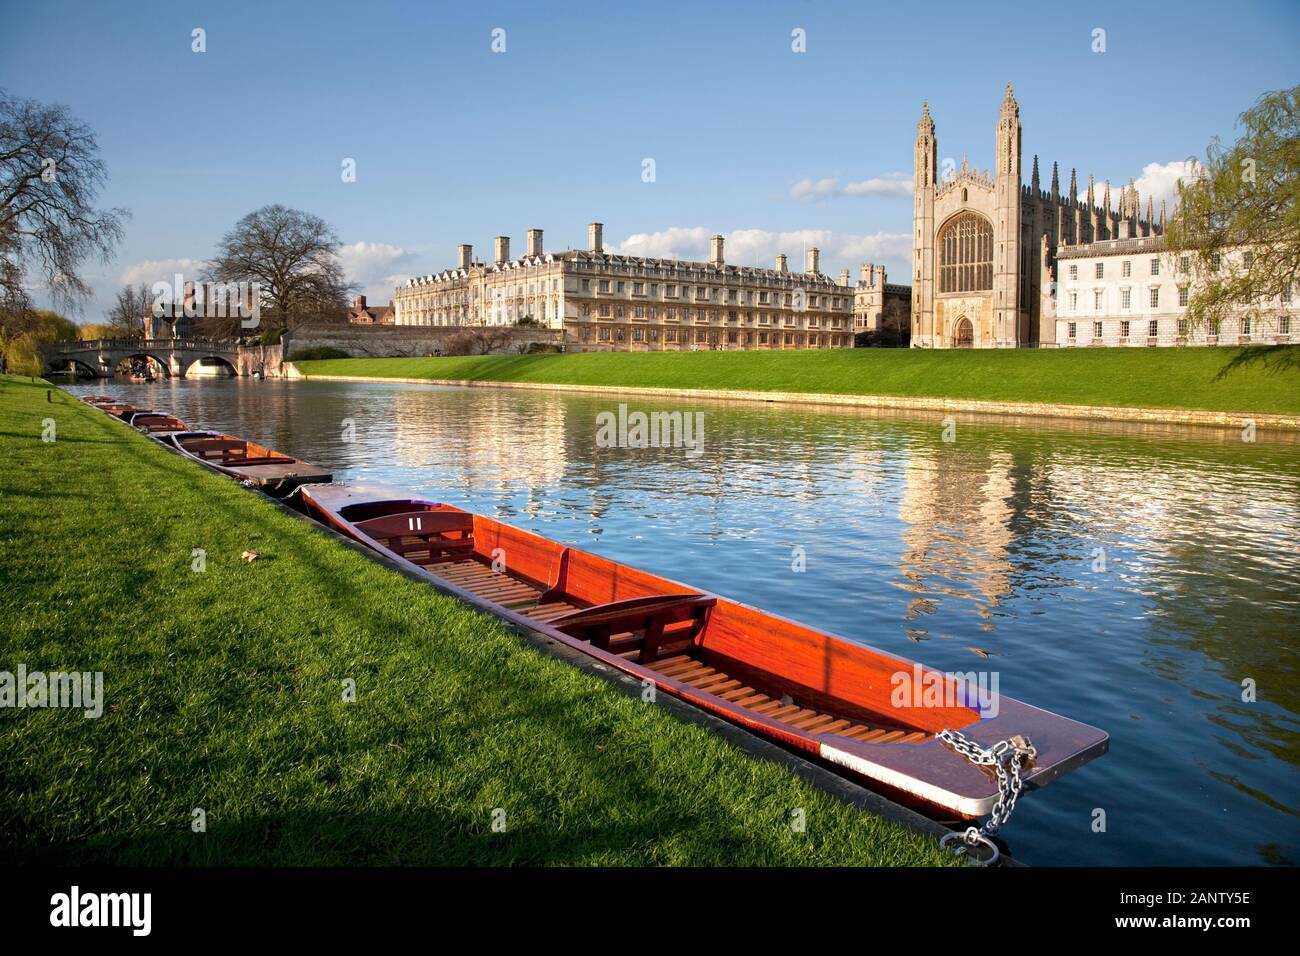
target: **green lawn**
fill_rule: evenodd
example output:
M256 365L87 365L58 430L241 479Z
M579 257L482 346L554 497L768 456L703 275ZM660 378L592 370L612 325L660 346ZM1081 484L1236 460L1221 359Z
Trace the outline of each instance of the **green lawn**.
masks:
M756 352L602 353L552 355L322 360L296 363L303 374L471 380L636 387L709 388L925 397L1251 412L1300 413L1300 350L1300 346L1249 350L1208 348L1009 350L922 350L880 349ZM1233 358L1240 363L1225 372Z
M0 709L0 857L19 862L139 864L939 864L951 861L931 840L836 801L772 763L752 758L720 738L537 651L493 620L365 558L236 484L207 473L62 393L6 377L0 380L0 493L5 525L0 541L0 669L104 671L106 710L97 720L72 710ZM788 823L792 807L806 811L807 831L797 834ZM207 832L191 832L193 809L206 810ZM193 548L206 550L206 571L192 570ZM504 809L506 832L492 831L493 809ZM356 702L343 701L343 679L356 681ZM56 421L56 442L40 440L47 418ZM245 548L261 554L253 564L239 560Z

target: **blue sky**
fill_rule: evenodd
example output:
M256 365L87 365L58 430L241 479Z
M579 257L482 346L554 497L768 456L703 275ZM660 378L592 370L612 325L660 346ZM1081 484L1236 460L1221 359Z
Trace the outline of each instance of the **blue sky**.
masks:
M350 278L386 302L397 278L450 266L460 241L489 258L493 236L507 234L517 255L528 227L542 227L549 249L585 245L588 221L604 221L606 244L624 251L704 257L713 231L729 236L728 260L766 265L778 250L800 263L805 245L821 245L823 272L837 273L871 258L905 280L911 200L890 174L910 185L914 129L924 99L931 103L942 156L990 167L997 110L1007 81L1013 81L1024 127L1025 179L1036 151L1046 184L1052 160L1096 176L1168 191L1173 166L1217 136L1232 138L1235 118L1263 92L1300 82L1300 3L885 4L816 2L567 3L229 2L0 2L0 83L10 94L64 104L96 130L111 180L100 201L134 213L117 259L87 269L98 293L79 319L96 322L122 280L152 281L193 269L237 219L258 206L277 201L319 214L337 229ZM191 52L194 28L206 31L206 53ZM794 29L806 31L806 53L791 51ZM492 53L492 30L505 30L505 53ZM356 160L356 182L342 182L341 163ZM1105 53L1091 51L1096 28L1105 29ZM646 158L655 160L655 182L641 178Z

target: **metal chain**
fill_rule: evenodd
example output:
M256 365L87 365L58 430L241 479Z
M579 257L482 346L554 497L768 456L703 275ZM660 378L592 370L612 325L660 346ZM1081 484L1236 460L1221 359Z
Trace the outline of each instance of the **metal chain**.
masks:
M999 794L988 821L983 827L970 826L964 833L947 835L941 841L941 846L947 846L959 839L963 845L957 849L958 855L968 855L977 846L984 845L991 851L990 859L982 861L972 855L971 860L989 866L999 859L1000 853L990 838L1009 820L1022 789L1020 773L1022 760L1035 758L1036 750L1028 738L1018 735L985 748L956 730L946 729L936 735L937 739L947 744L975 765L992 767L997 775Z

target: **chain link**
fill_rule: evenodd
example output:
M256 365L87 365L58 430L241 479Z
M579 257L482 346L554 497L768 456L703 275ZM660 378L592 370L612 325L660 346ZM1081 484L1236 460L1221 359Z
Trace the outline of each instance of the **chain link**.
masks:
M941 845L946 847L959 838L963 844L956 852L960 855L969 855L979 845L987 846L991 853L990 859L982 861L971 855L973 861L989 865L998 861L1000 853L990 838L1009 820L1023 787L1020 775L1022 761L1036 757L1036 750L1028 738L1017 735L985 748L956 730L946 729L936 735L937 739L947 744L975 765L992 767L997 775L999 796L992 809L988 822L982 827L971 826L961 834L950 834L941 840Z

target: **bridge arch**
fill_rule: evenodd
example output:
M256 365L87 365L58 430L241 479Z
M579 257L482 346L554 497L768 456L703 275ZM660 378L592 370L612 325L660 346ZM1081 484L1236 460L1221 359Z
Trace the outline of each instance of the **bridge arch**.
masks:
M116 372L124 363L138 359L151 359L162 368L163 377L172 377L171 365L167 359L150 351L140 351L122 355L115 360L113 368Z
M235 364L221 355L211 354L207 355L188 355L180 358L182 377L217 375L223 377L238 377L238 370Z
M50 372L67 372L69 364L73 366L77 373L84 371L89 373L89 377L96 378L101 377L102 373L96 365L82 358L70 356L56 356L45 360L46 369Z

